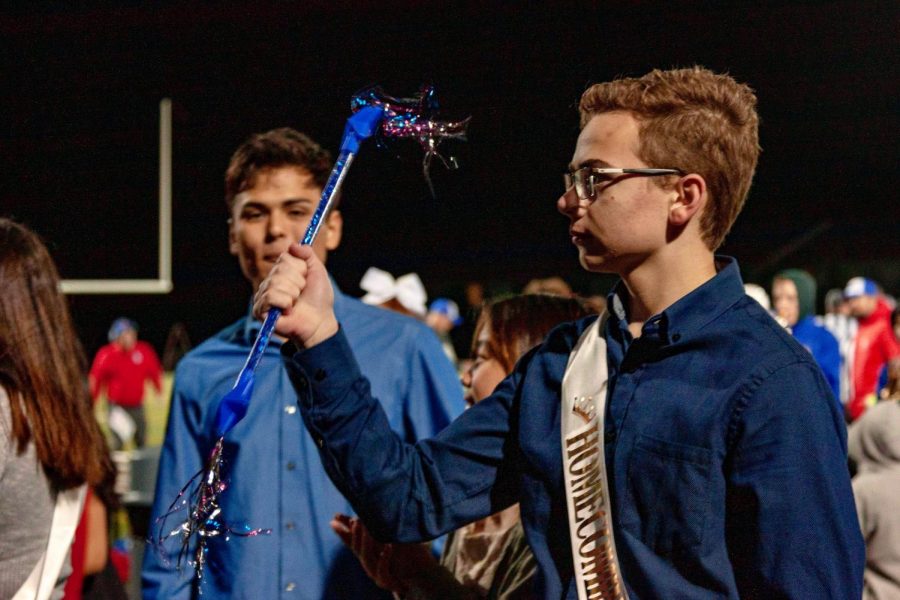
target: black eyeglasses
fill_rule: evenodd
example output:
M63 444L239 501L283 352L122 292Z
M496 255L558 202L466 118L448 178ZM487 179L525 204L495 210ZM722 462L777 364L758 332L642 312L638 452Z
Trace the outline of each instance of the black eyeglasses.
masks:
M613 176L625 174L647 176L658 176L683 174L679 169L646 168L607 168L583 167L573 171L569 171L564 174L565 189L567 193L574 185L578 198L585 200L594 200L599 187L609 183L613 180Z

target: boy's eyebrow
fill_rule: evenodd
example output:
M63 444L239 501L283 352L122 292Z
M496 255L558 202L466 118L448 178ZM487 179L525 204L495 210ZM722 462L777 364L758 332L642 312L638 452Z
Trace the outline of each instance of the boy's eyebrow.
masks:
M585 167L610 168L612 165L604 160L598 159L587 159L579 163L577 167L573 163L569 163L568 168L571 172Z
M301 204L308 205L316 203L317 201L310 198L301 197L299 198L292 198L282 201L282 206L286 206L296 204Z
M299 204L306 205L311 205L315 203L314 199L300 197L302 198L289 198L281 201L279 205L285 207ZM269 204L249 198L246 201L240 204L240 208L248 208L246 207L269 210Z

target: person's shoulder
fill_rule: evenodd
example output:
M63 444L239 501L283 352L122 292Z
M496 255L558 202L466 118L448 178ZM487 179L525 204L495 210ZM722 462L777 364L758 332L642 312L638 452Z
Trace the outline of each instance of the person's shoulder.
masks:
M338 318L351 336L359 330L365 331L368 335L372 329L391 332L391 336L400 339L405 339L413 343L417 343L423 340L427 340L439 343L437 336L425 323L412 317L390 310L366 304L355 298L345 296L342 300L343 315L338 315Z
M749 360L756 363L765 362L781 363L798 361L812 363L812 355L795 339L793 335L773 318L770 313L749 296L745 296L731 307L725 314L725 318L716 325L729 339L730 344L735 348L737 354L742 356L741 360Z
M100 347L97 351L95 355L95 360L101 360L107 357L115 351L115 344L109 343Z
M178 363L176 367L176 374L189 370L194 370L209 362L218 360L226 353L246 354L247 350L246 344L241 343L242 334L246 324L246 318L241 318L205 340L185 354Z
M719 342L711 347L713 359L719 362L732 381L730 397L737 416L744 414L747 407L777 407L804 418L821 419L820 424L829 423L829 427L841 419L825 378L812 353L752 299L748 297L734 304L724 327L718 323ZM773 397L789 401L773 403Z

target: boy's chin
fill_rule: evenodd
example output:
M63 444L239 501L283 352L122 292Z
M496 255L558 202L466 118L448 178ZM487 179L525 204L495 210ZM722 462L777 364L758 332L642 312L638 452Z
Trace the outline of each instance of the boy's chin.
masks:
M579 250L579 262L584 270L594 273L616 273L614 266L610 262L609 257L602 255L596 255L588 253L582 249Z

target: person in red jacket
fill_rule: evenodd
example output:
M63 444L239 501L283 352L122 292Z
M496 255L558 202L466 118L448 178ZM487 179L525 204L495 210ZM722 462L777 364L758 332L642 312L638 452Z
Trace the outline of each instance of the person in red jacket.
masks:
M878 377L883 366L892 359L900 356L900 345L894 335L891 325L891 309L880 293L877 285L874 281L861 277L855 277L846 284L844 295L848 302L850 314L857 319L859 324L854 346L851 373L850 397L847 406L847 416L852 422L861 416L866 409L877 401Z
M161 393L161 383L162 369L157 355L150 344L137 339L137 324L126 318L119 318L113 322L108 335L110 343L102 347L95 356L90 373L91 394L95 402L104 388L112 412L114 406L120 407L134 420L135 430L134 439L138 447L144 446L145 440L146 424L143 407L145 381L149 379L157 391Z

